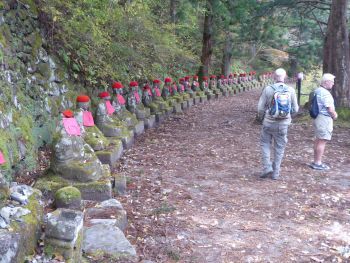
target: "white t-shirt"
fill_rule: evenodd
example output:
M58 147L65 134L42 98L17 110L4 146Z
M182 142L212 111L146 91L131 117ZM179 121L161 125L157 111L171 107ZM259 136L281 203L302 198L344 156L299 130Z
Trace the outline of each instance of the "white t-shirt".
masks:
M331 117L331 116L327 109L329 107L333 107L334 109L334 100L332 95L329 90L325 89L327 88L320 87L315 90L315 93L317 97L317 101L319 109L319 113L323 115Z

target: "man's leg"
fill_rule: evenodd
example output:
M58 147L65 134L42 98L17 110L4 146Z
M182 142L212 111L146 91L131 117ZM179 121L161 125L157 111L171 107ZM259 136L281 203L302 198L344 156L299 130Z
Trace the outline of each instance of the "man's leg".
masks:
M322 157L324 153L325 148L327 141L328 140L320 139L316 138L314 144L314 163L317 164L321 164L322 162Z
M261 176L262 178L266 178L269 174L271 174L273 170L272 167L270 158L270 154L271 150L270 149L272 138L272 136L270 132L269 131L269 127L263 126L261 133L260 143L262 152L262 156L263 172Z
M272 177L272 179L276 179L279 177L280 173L280 168L284 153L287 142L288 125L280 125L277 132L274 135L274 145L275 149L274 154L274 169Z

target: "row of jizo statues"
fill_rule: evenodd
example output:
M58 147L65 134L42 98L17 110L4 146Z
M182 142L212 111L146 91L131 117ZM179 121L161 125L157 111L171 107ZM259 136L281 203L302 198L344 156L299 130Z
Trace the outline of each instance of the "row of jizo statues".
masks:
M65 179L81 182L98 181L103 174L103 163L113 166L122 154L123 150L131 147L135 137L143 133L145 129L150 128L161 122L170 114L181 112L194 104L224 95L235 94L236 90L251 87L258 82L255 77L255 71L247 74L230 74L227 78L223 76L217 77L213 75L209 77L203 77L200 84L197 76L181 78L179 83L173 82L171 78L164 78L164 84L156 78L151 85L146 83L141 88L137 81L129 82L129 88L125 88L120 82L114 82L111 87L112 92L103 91L98 94L100 100L93 114L90 110L90 98L85 95L81 95L76 98L77 105L74 111L68 109L62 112L54 139L53 156L51 164L51 171ZM260 81L268 80L273 77L267 73L259 76ZM5 159L0 151L0 161L5 163Z
M134 137L141 134L145 129L150 128L171 114L181 112L196 103L224 95L233 94L235 89L257 83L253 73L246 76L236 77L232 74L229 78L221 77L217 80L215 76L203 77L203 81L199 84L197 76L181 78L179 84L173 82L171 78L165 78L163 88L160 80L154 80L152 85L146 84L142 87L135 81L130 82L128 90L119 82L113 82L112 87L112 95L107 91L103 91L98 94L100 99L97 105L94 116L90 109L90 98L84 94L77 97L77 106L75 111L65 110L62 114L62 118L57 128L59 133L54 146L54 158L52 162L52 170L66 179L86 182L98 180L102 172L101 161L113 166L121 154L123 148L128 148L132 145ZM99 155L94 152L101 152L105 154ZM117 154L111 153L117 149Z

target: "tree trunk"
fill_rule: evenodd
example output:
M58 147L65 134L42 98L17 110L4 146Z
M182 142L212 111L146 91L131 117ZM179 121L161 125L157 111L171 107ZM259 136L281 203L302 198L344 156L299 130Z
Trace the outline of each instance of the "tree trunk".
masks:
M229 75L232 62L232 57L233 39L233 34L230 32L228 32L226 36L225 45L223 54L222 67L222 74L226 76L228 76Z
M176 23L176 4L177 0L170 0L170 13L171 23L174 24Z
M333 95L337 106L350 107L350 58L349 35L347 24L347 14L348 0L332 0L332 4L324 46L323 69L324 73L331 73L336 76L333 91Z
M212 0L207 0L206 5L206 11L204 21L204 22L202 45L201 66L198 75L201 76L206 76L208 75L211 61L211 57L213 52L212 41L212 34L213 28L212 30L213 23Z

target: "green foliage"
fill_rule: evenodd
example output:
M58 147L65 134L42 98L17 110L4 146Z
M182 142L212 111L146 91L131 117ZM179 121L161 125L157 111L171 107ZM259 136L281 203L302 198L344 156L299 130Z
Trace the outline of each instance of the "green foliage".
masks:
M159 24L159 20L163 18L152 12L159 5L160 11L164 6L163 2L156 5L156 1L134 1L123 6L119 5L117 1L101 0L87 0L69 1L58 0L54 1L47 1L40 10L51 18L53 28L48 28L55 31L52 42L55 51L77 79L82 79L89 85L105 84L112 79L124 81L135 79L162 77L167 75L180 76L184 67L190 68L197 63L192 49L184 46L182 40L183 34L180 38L174 34L174 29L167 20ZM179 26L179 32L183 29L183 24ZM190 43L186 43L187 47L191 47Z

